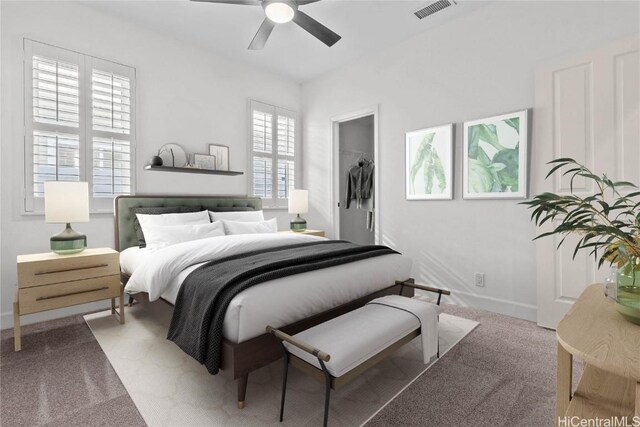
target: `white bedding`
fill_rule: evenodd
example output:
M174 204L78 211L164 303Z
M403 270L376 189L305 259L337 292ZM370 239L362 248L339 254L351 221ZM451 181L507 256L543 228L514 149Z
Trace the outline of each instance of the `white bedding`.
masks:
M242 342L263 334L267 323L278 328L366 295L391 285L396 280L403 280L409 277L412 261L401 255L393 254L368 259L269 281L250 288L240 293L232 300L225 316L223 331L224 337L233 342ZM271 234L230 235L183 243L157 250L130 248L121 253L120 260L122 271L132 275L126 287L127 292L148 292L151 301L162 298L174 304L181 284L188 274L204 262L251 250L263 249L291 244L322 240L322 237L284 233Z

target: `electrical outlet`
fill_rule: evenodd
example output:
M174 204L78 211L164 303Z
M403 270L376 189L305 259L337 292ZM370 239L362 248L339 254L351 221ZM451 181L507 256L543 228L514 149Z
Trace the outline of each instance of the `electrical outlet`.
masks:
M475 285L479 287L484 287L485 285L485 280L484 273L475 273L474 275Z

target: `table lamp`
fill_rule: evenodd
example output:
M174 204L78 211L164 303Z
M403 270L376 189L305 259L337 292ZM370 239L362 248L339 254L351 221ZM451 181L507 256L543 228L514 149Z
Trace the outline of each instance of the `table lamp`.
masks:
M89 205L88 182L73 182L49 181L44 183L45 205L45 219L46 223L57 223L66 224L66 228L62 232L51 237L50 242L51 251L58 254L71 254L83 251L87 245L86 236L73 230L70 224L73 222L89 222Z
M296 232L302 232L306 230L307 222L300 215L308 212L308 190L294 189L290 191L288 202L288 213L298 215L290 223L290 230Z

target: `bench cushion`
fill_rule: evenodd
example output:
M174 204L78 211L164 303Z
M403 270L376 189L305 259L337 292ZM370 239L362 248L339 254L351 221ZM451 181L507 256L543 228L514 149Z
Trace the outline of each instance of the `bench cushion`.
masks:
M340 377L416 329L420 328L420 321L413 314L396 309L380 305L370 304L299 333L294 336L329 354L332 358L325 365L332 376ZM321 369L317 358L285 342L288 352Z

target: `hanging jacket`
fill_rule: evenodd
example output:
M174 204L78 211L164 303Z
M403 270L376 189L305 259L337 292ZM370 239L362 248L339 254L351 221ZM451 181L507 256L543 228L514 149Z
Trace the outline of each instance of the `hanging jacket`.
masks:
M360 162L349 169L347 179L347 184L345 206L347 210L349 208L352 200L356 200L357 206L361 208L362 201L371 198L372 194L374 165L373 161L361 160Z

